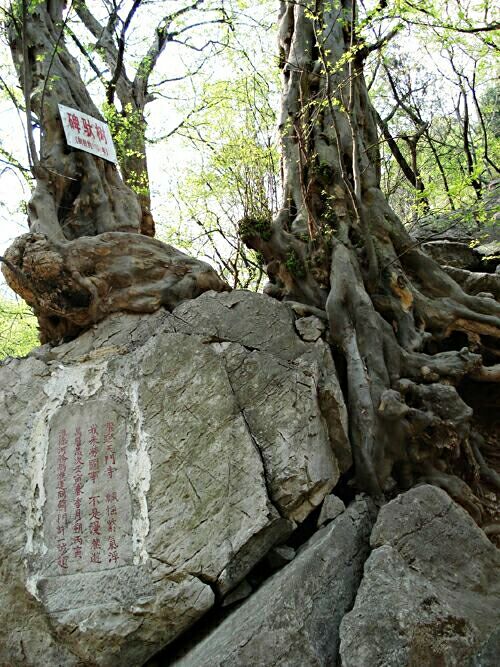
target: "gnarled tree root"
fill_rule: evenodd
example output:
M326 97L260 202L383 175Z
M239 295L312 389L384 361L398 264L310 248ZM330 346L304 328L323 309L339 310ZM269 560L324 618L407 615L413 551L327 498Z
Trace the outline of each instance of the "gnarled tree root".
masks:
M474 432L473 411L460 396L467 380L487 382L492 392L499 380L500 303L490 295L498 295L498 279L482 276L481 283L467 272L446 271L413 242L382 193L376 122L363 74L366 43L359 39L353 2L341 0L333 11L331 3L316 2L313 12L300 3L281 2L280 45L283 68L283 92L280 122L283 153L283 207L274 221L244 220L240 230L244 243L261 253L270 282L265 291L276 299L297 301L325 315L349 415L349 434L355 469L349 482L376 497L410 487L424 480L443 486L480 521L485 520L485 497L478 482L494 480L479 458L484 447L470 448ZM294 304L295 312L307 312Z
M140 313L151 313L163 306L171 310L182 301L194 298L207 290L228 291L229 287L208 264L193 258L168 245L144 235L122 232L110 232L90 237L82 237L66 242L51 241L44 235L31 233L18 237L7 251L2 269L9 286L26 300L33 308L40 325L41 342L55 342L69 336L75 336L113 312L124 311Z
M500 300L500 274L495 273L475 272L448 266L443 267L447 274L453 278L457 283L461 285L465 292L474 295L482 294L484 295L489 294L495 299Z

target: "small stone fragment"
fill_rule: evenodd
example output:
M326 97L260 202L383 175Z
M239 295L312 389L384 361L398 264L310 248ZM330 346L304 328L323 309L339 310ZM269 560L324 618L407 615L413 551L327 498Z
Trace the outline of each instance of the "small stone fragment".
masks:
M230 593L225 597L222 603L222 607L226 607L242 600L249 596L252 592L252 588L248 581L245 579Z
M312 316L300 318L295 321L295 326L297 331L303 340L310 342L314 342L321 337L325 329L325 323L314 315Z
M342 500L333 494L329 494L324 500L319 517L317 522L317 526L320 527L330 522L340 514L345 511L345 506Z
M267 560L269 565L273 570L277 570L291 561L292 561L295 556L295 550L291 547L284 545L278 546L272 549L267 556Z

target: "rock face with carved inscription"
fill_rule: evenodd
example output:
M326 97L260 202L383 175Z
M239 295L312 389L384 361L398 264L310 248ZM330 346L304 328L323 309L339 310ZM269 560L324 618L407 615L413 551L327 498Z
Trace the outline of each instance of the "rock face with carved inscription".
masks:
M114 314L72 342L53 348L44 345L24 360L10 359L0 365L0 665L19 666L103 667L228 666L238 667L408 665L440 664L496 667L500 638L498 552L475 522L442 491L430 486L418 486L378 509L367 496L355 497L339 476L352 466L344 402L320 320L262 295L236 291L231 293L209 292L174 309L149 316Z
M42 347L26 360L9 360L0 367L0 414L2 468L0 480L2 573L1 608L9 611L0 622L0 664L140 665L210 610L216 599L229 595L274 546L282 544L334 487L349 456L346 410L333 372L324 380L325 364L332 372L333 364L325 341L305 342L295 332L293 310L264 296L243 292L224 294L210 292L169 312L160 311L151 316L113 315L74 341L55 348Z

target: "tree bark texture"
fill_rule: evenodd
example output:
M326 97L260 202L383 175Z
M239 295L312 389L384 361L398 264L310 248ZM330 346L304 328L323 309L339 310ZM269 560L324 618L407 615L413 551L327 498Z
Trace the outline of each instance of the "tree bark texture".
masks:
M279 37L284 82L280 125L283 149L284 205L274 222L243 220L240 231L246 243L263 254L270 281L265 291L276 298L297 301L324 311L348 406L356 486L379 498L395 486L402 489L427 480L442 486L480 521L485 506L477 480L488 475L473 451L480 439L472 427L473 411L460 396L460 387L470 378L494 380L500 333L500 304L490 296L471 296L413 242L381 192L376 116L370 102L363 74L363 62L370 49L356 34L356 4L351 0L281 2Z
M120 51L115 42L116 21L103 25L99 23L84 2L76 3L75 11L95 41L95 48L99 50L113 77L106 84L107 101L116 111L114 122L118 131L122 122L127 122L126 143L121 152L120 165L124 182L136 191L141 209L141 233L151 236L155 235L155 227L151 209L151 203L148 168L146 152L146 123L144 117L145 107L150 98L147 91L150 74L163 46L157 43L149 50L143 61L139 64L136 76L132 81L127 75L123 58L124 42ZM120 101L121 111L117 110L114 101L116 95Z
M25 96L29 124L33 114L40 129L40 153L38 157L31 127L29 132L33 173L36 179L36 187L28 207L30 233L16 239L4 256L2 269L9 285L32 306L39 320L41 341L59 341L67 336L74 336L114 311L150 312L162 306L171 307L206 290L227 290L227 286L208 265L150 237L153 232L152 217L149 226L136 195L123 181L115 165L91 154L67 146L57 104L69 106L97 118L102 119L81 78L77 62L67 50L64 39L64 0L48 0L30 4L23 2L18 15L13 14L7 27L12 55Z
M33 306L38 315L42 343L75 336L113 312L151 313L163 306L170 310L186 299L194 298L207 290L223 291L230 290L210 266L179 251L155 239L151 239L135 233L117 233L109 232L93 237L86 236L64 243L49 240L45 235L31 233L18 237L8 251L8 260L13 269L4 269L11 287Z
M140 229L140 209L136 196L123 182L114 164L87 153L67 147L58 109L58 103L74 108L102 120L101 115L94 104L80 76L78 63L65 47L63 13L65 0L51 0L35 4L26 17L13 18L9 26L9 39L13 60L30 107L40 129L40 157L34 167L37 184L29 205L29 218L30 229L58 240L71 239L112 231L134 232Z

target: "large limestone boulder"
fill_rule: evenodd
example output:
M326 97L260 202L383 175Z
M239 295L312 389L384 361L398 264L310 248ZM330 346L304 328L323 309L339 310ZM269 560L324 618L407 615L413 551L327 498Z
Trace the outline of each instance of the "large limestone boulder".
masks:
M115 665L135 667L171 641L210 609L216 596L226 596L275 545L282 543L334 487L339 477L338 450L342 469L349 465L346 413L330 354L322 339L306 343L296 334L292 310L267 297L244 292L225 294L208 293L173 310L149 316L115 314L73 342L55 348L41 347L30 359L6 361L0 368L0 558L2 582L0 588L0 665Z
M303 547L294 560L269 579L249 600L245 602L188 654L173 663L177 667L269 667L273 666L302 667L322 667L338 665L339 627L342 617L352 606L362 575L364 562L369 552L369 539L374 517L374 507L369 500L360 497L330 524L316 533ZM358 667L366 665L371 663L358 663Z
M460 269L465 269L471 271L481 270L481 256L470 244L457 241L443 239L430 241L423 244L422 248L428 252L438 263Z
M500 653L500 552L493 546L467 513L452 501L445 492L435 487L425 485L416 488L400 496L382 508L371 536L372 552L365 565L364 575L353 610L344 617L340 630L341 642L340 651L343 667L419 667L423 665L449 667L495 667Z

